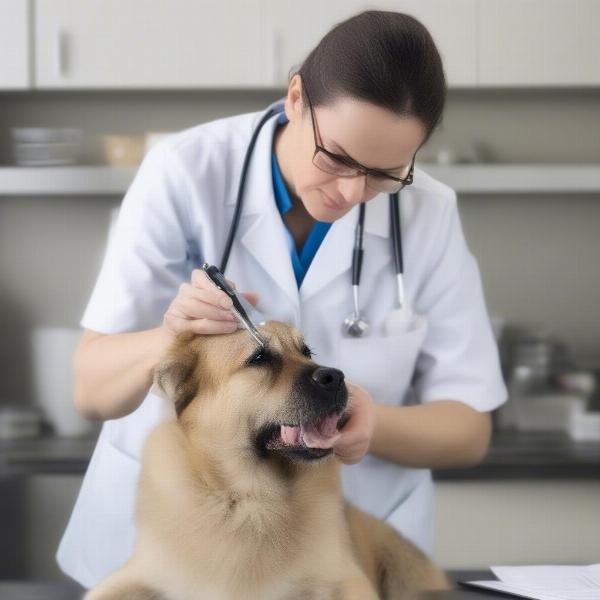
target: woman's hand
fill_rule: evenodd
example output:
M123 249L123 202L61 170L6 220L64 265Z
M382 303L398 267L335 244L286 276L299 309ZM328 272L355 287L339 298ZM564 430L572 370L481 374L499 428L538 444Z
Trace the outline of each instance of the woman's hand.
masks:
M335 455L345 464L354 464L360 462L369 449L375 426L375 404L370 394L361 386L345 381L348 392L348 407L349 419L340 432L340 436L333 447Z
M237 328L237 320L230 309L232 305L231 299L210 280L202 269L196 269L192 271L190 283L182 283L177 295L170 305L163 318L162 328L168 333L169 337L174 338L177 333L188 331L199 334L218 334L235 332ZM256 305L259 296L255 293L248 292L242 294L251 304ZM235 283L227 279L230 286L235 289Z

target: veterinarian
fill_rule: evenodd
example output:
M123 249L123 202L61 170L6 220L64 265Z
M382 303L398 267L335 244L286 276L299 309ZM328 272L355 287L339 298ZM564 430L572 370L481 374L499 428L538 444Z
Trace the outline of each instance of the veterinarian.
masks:
M474 465L484 456L490 439L490 411L504 402L506 395L477 265L463 237L455 192L414 165L415 156L440 123L447 91L441 59L430 35L418 21L404 14L369 11L333 27L291 77L281 110L268 118L257 136L248 166L242 210L225 275L266 318L290 322L302 331L317 363L343 369L350 390L351 416L333 450L342 462L343 493L350 502L391 524L428 553L432 552L433 489L430 469ZM172 405L151 391L153 368L177 332L188 330L201 334L227 333L237 329L224 294L211 285L199 267L206 261L219 266L233 218L242 167L253 132L265 113L260 111L205 123L168 137L149 150L124 198L93 293L80 323L85 330L74 358L76 407L88 418L105 421L57 556L61 569L88 588L122 564L132 552L135 537L134 502L141 450L148 431L174 413ZM416 316L404 330L390 335L384 331L385 318L397 307L397 284L391 240L388 192L399 188L405 302ZM360 205L365 204L362 265L358 301L369 330L361 337L347 336L342 323L353 311L352 263Z

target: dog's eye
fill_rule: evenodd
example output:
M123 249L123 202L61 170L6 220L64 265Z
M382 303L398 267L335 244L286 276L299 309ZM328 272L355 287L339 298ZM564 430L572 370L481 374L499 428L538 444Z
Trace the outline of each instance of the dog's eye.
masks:
M264 364L268 362L270 357L269 353L261 348L257 350L254 354L247 359L246 364L249 365L257 365Z
M309 347L305 344L304 344L301 350L301 353L305 356L309 358L313 357L313 353Z

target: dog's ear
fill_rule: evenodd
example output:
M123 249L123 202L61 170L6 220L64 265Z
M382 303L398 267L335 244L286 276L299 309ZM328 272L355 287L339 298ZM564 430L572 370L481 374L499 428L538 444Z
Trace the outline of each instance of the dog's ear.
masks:
M198 352L189 345L194 336L190 335L180 335L154 370L152 391L157 395L173 403L178 417L198 393L198 382L196 376L196 368L198 361Z

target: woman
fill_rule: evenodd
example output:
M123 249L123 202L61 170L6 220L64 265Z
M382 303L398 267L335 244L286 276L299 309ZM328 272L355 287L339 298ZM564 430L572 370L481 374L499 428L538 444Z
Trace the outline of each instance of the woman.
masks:
M432 488L430 468L477 464L487 449L490 433L489 411L503 403L506 395L480 283L478 268L464 241L453 190L414 166L415 155L440 123L446 91L441 59L429 34L419 22L404 14L369 11L343 22L329 32L290 79L283 111L269 118L258 136L249 166L242 213L225 272L228 277L266 318L291 322L302 331L318 363L343 369L350 386L351 417L333 449L344 464L342 474L346 499L394 526L427 552L432 552ZM231 332L237 327L224 294L212 286L199 268L204 261L219 265L233 215L244 155L262 112L223 119L185 130L157 145L147 155L125 197L96 286L81 323L85 331L75 357L77 407L87 417L105 421L72 516L57 555L62 569L88 588L125 561L132 549L135 532L133 506L140 451L148 431L174 410L150 390L155 363L178 331L190 330L202 335ZM419 315L403 332L385 335L384 320L397 303L388 211L388 192L399 189L406 301ZM352 311L351 264L359 204L367 203L359 303L371 327L366 337L353 338L343 335L342 322Z

